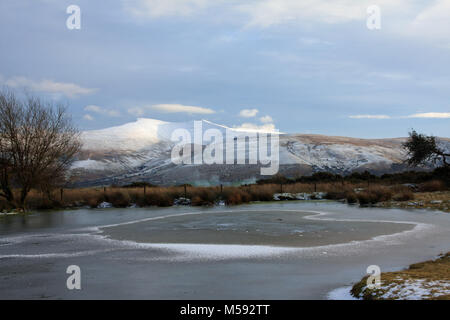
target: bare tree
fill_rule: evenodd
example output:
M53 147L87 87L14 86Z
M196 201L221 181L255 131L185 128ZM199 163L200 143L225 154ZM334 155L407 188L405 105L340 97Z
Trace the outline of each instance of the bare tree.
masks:
M407 163L412 166L423 165L430 161L434 163L434 164L441 163L446 167L450 165L447 161L446 157L450 157L450 153L447 152L439 147L436 140L436 137L417 133L414 129L409 134L409 139L402 145L406 150L408 154L408 158Z
M0 159L1 173L0 178L1 190L0 195L9 202L23 208L29 191L33 188L49 188L64 177L75 155L81 148L78 130L73 126L64 106L42 101L38 98L31 96L21 100L11 91L3 90L0 94ZM14 195L13 188L21 189L17 200Z

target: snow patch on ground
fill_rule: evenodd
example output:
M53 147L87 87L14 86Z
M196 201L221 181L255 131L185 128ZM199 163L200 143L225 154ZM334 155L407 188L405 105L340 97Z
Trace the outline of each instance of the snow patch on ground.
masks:
M13 212L0 212L0 216L16 215L20 213L21 212L17 212L11 211Z
M327 299L330 300L360 300L352 296L350 291L352 288L351 286L347 286L345 287L337 288L331 291L327 294Z
M111 208L113 207L112 203L107 202L103 202L101 203L96 207L99 208Z
M450 281L430 281L423 279L410 279L412 280L407 280L397 283L392 283L385 287L382 286L382 290L387 290L381 297L383 299L416 300L420 300L424 299L433 298L443 295L450 295Z
M86 159L86 160L82 160L76 161L72 164L71 169L80 169L80 168L88 170L102 170L111 169L109 162Z
M273 200L277 201L286 200L311 200L313 199L318 200L323 199L326 195L326 193L322 192L315 192L311 194L307 193L275 193L273 196Z
M402 156L400 150L395 150L378 146L357 146L349 144L335 144L325 145L309 144L298 141L289 141L286 146L288 151L296 157L298 162L313 165L320 167L346 167L350 166L355 168L368 163L381 162L392 162L392 159L396 159Z

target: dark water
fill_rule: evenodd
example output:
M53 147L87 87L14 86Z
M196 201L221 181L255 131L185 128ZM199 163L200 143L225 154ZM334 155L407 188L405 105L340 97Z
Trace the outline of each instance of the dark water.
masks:
M203 209L184 207L161 209L122 209L76 210L60 212L41 212L26 216L0 217L0 299L21 298L32 299L59 298L68 299L91 298L200 299L326 299L330 290L349 285L361 278L369 265L379 265L383 271L395 270L450 250L450 215L446 213L420 210L409 210L362 208L327 202L287 202L283 203L260 203L249 205ZM81 290L68 290L66 286L66 267L77 264L81 270Z

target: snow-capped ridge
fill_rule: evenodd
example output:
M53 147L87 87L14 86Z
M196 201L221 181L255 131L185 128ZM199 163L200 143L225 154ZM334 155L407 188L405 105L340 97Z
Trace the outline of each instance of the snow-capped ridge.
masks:
M238 130L203 119L198 124L193 121L181 122L169 122L145 118L140 118L133 122L106 129L87 131L82 134L84 149L72 166L73 172L77 177L80 185L98 185L128 183L135 181L147 181L154 184L176 185L185 183L196 184L210 184L233 183L237 181L255 181L260 178L260 164L250 165L248 156L259 147L254 132ZM288 176L308 175L313 172L324 171L342 174L368 170L374 173L382 173L399 172L406 169L404 162L405 154L402 144L406 138L378 139L365 139L305 134L279 134L279 151L277 160L279 164L279 173ZM246 135L250 138L245 145L236 145L236 150L246 154L246 164L219 164L209 165L205 163L176 164L172 162L173 146L178 142L170 140L175 129L186 129L194 140L195 125L200 125L203 135L207 129L218 129L225 139L230 130L234 137ZM206 138L201 141L208 153L217 143L220 151L220 140ZM443 149L450 150L450 139L439 137L439 142Z
M194 127L195 121L181 122L169 122L148 118L139 118L135 121L121 125L103 129L84 131L81 135L84 150L120 150L137 151L143 149L149 148L158 143L171 143L171 137L173 132L177 129L184 129L188 131L193 139L194 133ZM203 119L200 120L203 132L209 129L217 129L225 136L227 131L240 135L245 135L246 133L263 132L266 131L235 129Z

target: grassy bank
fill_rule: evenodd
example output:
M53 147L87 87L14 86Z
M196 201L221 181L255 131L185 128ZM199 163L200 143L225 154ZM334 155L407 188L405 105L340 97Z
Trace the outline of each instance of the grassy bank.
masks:
M133 206L143 207L152 206L166 207L178 204L197 206L213 205L219 203L229 205L235 205L257 201L289 200L302 199L322 199L337 200L351 204L358 204L364 206L433 208L449 212L450 202L450 193L440 181L433 181L417 185L413 189L408 185L395 185L339 182L313 183L269 184L257 184L231 187L227 186L198 187L188 186L157 187L151 186L82 188L78 189L57 189L49 194L40 192L36 190L31 191L26 202L26 208L31 210L82 207L98 208L104 205L121 208ZM10 211L15 208L3 200L0 200L0 210L4 212Z
M438 210L448 212L450 212L450 191L437 191L433 192L417 192L413 194L414 198L407 201L394 201L396 200L382 202L378 203L377 206L387 208L406 208L429 209Z
M441 256L437 259L414 264L405 270L394 272L381 273L381 286L377 289L368 289L366 284L368 277L364 277L361 281L354 285L351 291L353 296L367 300L377 300L418 299L437 299L450 300L450 253Z

